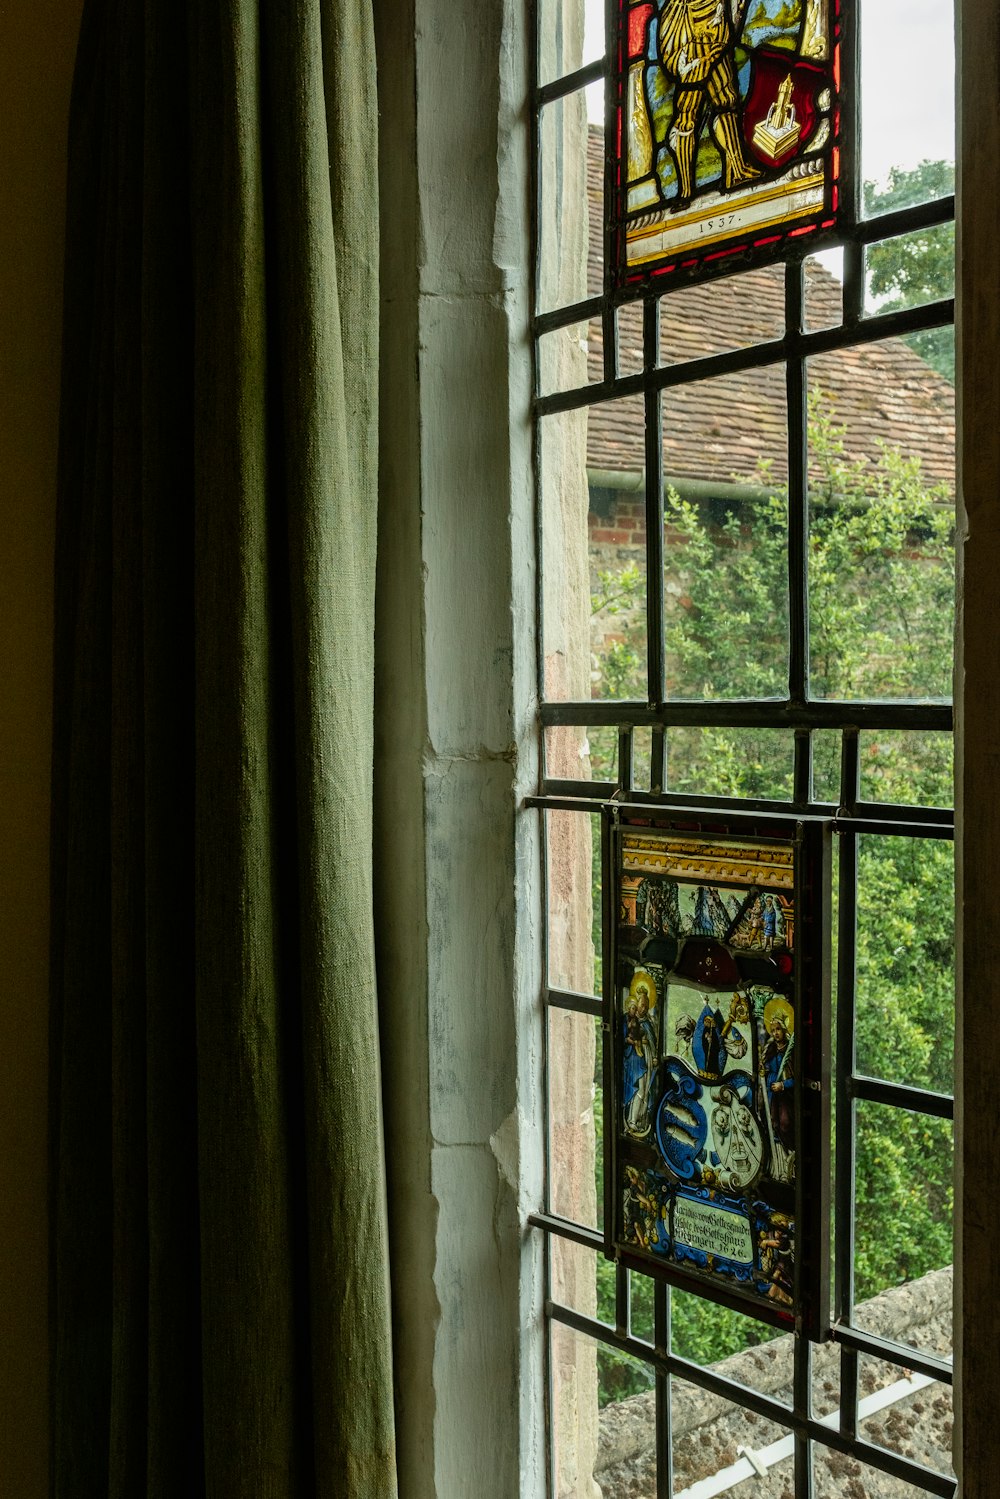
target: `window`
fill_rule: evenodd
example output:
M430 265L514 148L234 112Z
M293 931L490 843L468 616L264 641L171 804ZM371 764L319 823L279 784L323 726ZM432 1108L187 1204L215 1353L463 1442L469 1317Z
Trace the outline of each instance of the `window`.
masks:
M541 568L540 696L545 766L537 797L547 846L547 1180L545 1210L534 1217L547 1257L552 1495L726 1493L756 1473L782 1476L786 1493L951 1494L950 1395L952 876L951 676L954 521L953 281L950 14L923 28L902 0L840 6L846 87L856 78L861 158L844 139L847 220L834 244L783 243L777 262L746 269L727 259L714 278L615 283L605 272L617 250L605 209L605 142L617 140L617 105L599 29L581 5L553 0L538 5L536 395ZM779 1332L753 1316L608 1260L603 1098L617 1056L601 995L610 863L601 861L603 804L702 827L742 815L828 829L834 854L825 896L832 1006L829 1164L797 1187L812 1200L830 1182L830 1231L807 1247L830 1273L829 1338ZM772 32L809 21L798 6L760 0L735 15ZM651 148L671 168L654 120Z

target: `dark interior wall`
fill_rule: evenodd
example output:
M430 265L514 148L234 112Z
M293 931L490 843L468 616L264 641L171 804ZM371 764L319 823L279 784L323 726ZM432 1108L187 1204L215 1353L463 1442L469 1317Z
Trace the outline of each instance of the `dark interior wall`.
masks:
M991 1499L997 1494L1000 1441L996 1412L1000 1375L997 1300L996 1164L993 1131L982 1123L991 1116L996 1095L997 1049L981 1044L982 1028L993 1014L1000 973L1000 886L997 879L997 851L1000 844L1000 678L998 674L997 597L1000 572L1000 428L996 415L1000 393L1000 300L997 269L1000 238L1000 17L994 0L959 0L959 65L958 294L957 347L959 430L959 642L956 669L957 746L958 990L956 1066L956 1366L966 1374L959 1384L956 1460L963 1499Z
M0 1225L0 1493L8 1499L40 1499L47 1491L46 1143L47 868L52 564L61 300L65 139L72 64L79 19L80 0L8 0L0 9L0 536Z

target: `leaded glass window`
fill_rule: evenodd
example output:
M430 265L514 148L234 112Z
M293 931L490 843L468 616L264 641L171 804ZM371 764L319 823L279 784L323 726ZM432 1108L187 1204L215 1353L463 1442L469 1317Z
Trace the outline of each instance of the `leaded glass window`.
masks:
M953 170L950 12L918 14L902 0L614 0L606 5L537 0L535 413L541 561L539 691L545 765L536 798L546 840L546 1199L532 1219L547 1253L552 1495L559 1497L736 1493L750 1479L783 1496L954 1494L950 1457L952 869L951 668L954 575Z

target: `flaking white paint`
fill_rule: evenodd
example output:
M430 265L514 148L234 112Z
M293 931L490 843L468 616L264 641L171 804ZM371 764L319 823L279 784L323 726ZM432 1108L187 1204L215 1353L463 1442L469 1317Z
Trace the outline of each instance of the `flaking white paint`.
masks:
M394 329L383 379L383 481L380 508L380 585L393 591L380 618L379 689L407 697L402 734L384 736L379 748L380 844L387 858L375 888L381 930L380 999L388 1041L387 1075L401 1499L451 1499L487 1485L492 1499L524 1499L544 1491L541 1368L541 1263L535 1236L524 1232L524 1203L537 1200L542 1144L525 1102L538 1096L541 1051L538 1042L538 818L519 806L534 777L533 512L527 349L528 265L523 226L527 221L526 38L520 5L478 7L469 0L382 0L379 38L392 52L382 122L391 211L383 211L385 306L403 310L412 295L414 316Z

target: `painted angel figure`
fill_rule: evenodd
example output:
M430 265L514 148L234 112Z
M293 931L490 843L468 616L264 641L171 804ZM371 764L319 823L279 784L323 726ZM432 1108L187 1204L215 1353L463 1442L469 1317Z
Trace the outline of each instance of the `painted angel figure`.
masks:
M658 1194L648 1175L645 1182L636 1167L628 1166L626 1170L626 1188L624 1200L624 1235L626 1243L635 1243L652 1250L666 1247L665 1232L661 1220L666 1218L666 1207L658 1199Z
M739 117L740 100L732 51L742 25L745 0L666 0L658 24L658 54L665 74L675 82L674 115L667 141L676 166L678 194L675 206L683 206L692 198L699 129L707 104L710 115L710 127L722 157L725 190L756 180L761 173L746 160Z
M776 901L771 897L765 897L760 891L751 893L736 924L731 940L746 949L765 948L769 936L773 947L775 939L783 936L784 920ZM766 905L766 900L771 900L770 908Z
M769 1283L766 1297L786 1305L792 1305L794 1288L793 1241L791 1222L786 1215L775 1213L772 1217L770 1225L762 1232L758 1241L762 1273Z
M644 983L639 983L629 1001L624 1021L623 1104L625 1126L628 1133L640 1137L647 1135L650 1128L649 1110L651 1089L656 1060L654 1028L649 1015L650 997L648 986Z

